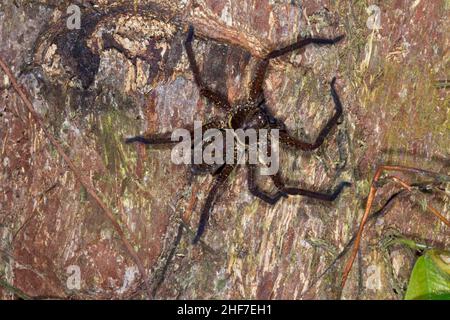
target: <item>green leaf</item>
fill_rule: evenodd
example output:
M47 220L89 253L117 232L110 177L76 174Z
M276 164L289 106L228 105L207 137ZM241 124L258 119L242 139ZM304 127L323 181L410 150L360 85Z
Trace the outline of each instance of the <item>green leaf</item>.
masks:
M450 300L450 252L441 250L432 249L425 252L425 254L418 259L413 269L407 290L405 296L405 300L411 300L415 299L424 300Z

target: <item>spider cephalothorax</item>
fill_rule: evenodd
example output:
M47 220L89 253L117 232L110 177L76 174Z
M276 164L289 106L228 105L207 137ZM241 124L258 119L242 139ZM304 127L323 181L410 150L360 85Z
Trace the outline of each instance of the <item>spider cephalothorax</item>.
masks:
M314 143L308 143L291 136L288 132L283 122L273 117L268 110L264 100L263 83L270 60L281 56L287 53L301 48L309 44L326 45L331 45L340 41L343 37L342 35L333 39L315 38L308 38L299 40L293 44L271 52L259 62L255 75L251 83L249 98L246 102L234 107L222 94L212 90L202 81L193 50L192 45L194 30L191 25L185 43L185 47L192 72L196 83L200 90L200 94L207 98L228 115L223 119L214 119L202 126L202 130L213 129L225 130L230 129L268 129L269 135L271 130L279 130L279 144L301 150L313 150L318 148L323 142L331 130L337 123L342 113L342 106L334 87L335 78L331 81L330 88L335 107L335 113L320 132ZM258 168L256 164L245 163L248 170L248 188L253 195L270 204L274 204L282 197L286 197L290 195L301 195L325 201L333 201L349 183L345 182L340 183L334 191L329 194L293 187L286 187L281 177L279 172L269 176L278 190L273 195L260 189L256 184L257 172ZM219 190L224 185L231 173L237 166L237 164L228 162L221 165L212 166L208 165L193 165L194 172L208 172L216 176L203 206L200 217L197 233L193 241L194 243L198 242L204 231ZM146 136L138 136L127 139L126 143L138 142L151 145L158 144L170 145L180 142L171 140L171 133ZM192 139L194 134L191 130Z

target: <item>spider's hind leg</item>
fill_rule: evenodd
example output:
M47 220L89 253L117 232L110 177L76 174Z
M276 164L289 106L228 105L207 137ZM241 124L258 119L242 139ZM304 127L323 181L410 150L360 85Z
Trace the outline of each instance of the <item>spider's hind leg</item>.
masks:
M194 38L194 29L192 25L188 28L188 33L184 43L190 66L193 73L195 82L199 88L201 94L212 101L215 105L224 110L228 110L232 108L228 101L227 97L218 92L214 91L206 86L206 85L201 78L199 69L196 61L194 52L192 46L192 42Z
M279 173L271 177L272 179L277 188L278 188L284 192L289 195L299 195L304 196L315 199L331 202L335 200L339 195L345 187L348 187L352 185L351 183L345 181L340 183L333 192L329 193L325 193L313 191L305 189L298 188L292 187L286 187L284 182L283 182Z
M255 196L268 203L272 205L276 204L282 197L287 197L287 194L284 192L279 190L274 194L273 195L268 193L264 191L259 188L256 182L256 173L257 167L254 165L248 165L248 177L247 175L248 183L248 187L250 192Z
M345 187L350 187L352 183L346 182L345 181L340 183L332 193L322 193L308 190L304 189L288 187L282 190L285 192L290 195L300 195L324 201L332 202L336 199Z

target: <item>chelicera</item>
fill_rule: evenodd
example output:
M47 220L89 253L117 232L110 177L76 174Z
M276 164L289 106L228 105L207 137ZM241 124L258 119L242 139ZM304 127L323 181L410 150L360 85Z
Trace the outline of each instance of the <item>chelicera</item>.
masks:
M319 38L305 38L285 47L272 51L263 58L259 60L255 74L252 80L248 100L244 103L233 106L224 95L211 89L202 80L192 46L194 35L194 28L190 25L184 45L193 75L201 94L226 113L226 117L221 119L216 118L202 126L203 131L212 128L221 130L228 129L265 129L269 131L275 129L279 130L279 144L298 150L311 151L320 147L332 129L336 126L343 111L342 105L335 88L335 77L330 83L330 89L335 107L335 113L327 122L313 143L304 142L290 135L283 122L272 116L266 106L264 97L263 84L270 60L274 59L311 44L322 45L333 45L344 39L342 35L333 39ZM291 195L299 195L329 202L334 201L344 188L351 184L347 182L341 182L331 193L324 193L285 185L279 172L270 176L277 190L275 193L271 194L262 190L257 184L258 165L246 163L248 187L252 194L267 203L273 205L282 198ZM224 186L231 173L236 169L237 165L227 163L217 167L210 167L205 170L213 174L215 178L201 211L197 232L193 242L194 244L198 242L203 234L218 194ZM132 143L136 142L151 145L165 145L169 146L179 142L171 139L172 132L168 133L133 137L126 139L126 143ZM194 170L203 170L204 168L194 167Z

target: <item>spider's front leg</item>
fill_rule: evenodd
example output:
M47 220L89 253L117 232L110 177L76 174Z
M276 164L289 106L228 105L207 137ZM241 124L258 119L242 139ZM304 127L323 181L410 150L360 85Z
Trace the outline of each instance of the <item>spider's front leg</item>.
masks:
M276 204L281 198L282 197L287 197L287 194L284 192L279 190L274 194L273 195L266 192L262 190L258 187L256 179L257 167L256 165L250 165L250 164L246 167L248 167L248 171L247 175L248 185L249 191L255 196L268 203L272 205Z
M189 26L188 33L184 44L187 54L190 66L194 76L195 81L200 90L200 94L211 100L215 105L222 109L226 111L231 109L231 105L229 103L227 98L223 95L208 88L201 78L199 69L196 61L194 52L192 48L192 43L194 36L194 30L193 26Z
M335 105L335 113L332 118L328 120L328 121L324 127L320 132L314 143L310 143L304 142L300 140L289 135L287 132L283 131L280 132L280 142L285 145L293 147L298 149L307 151L314 150L320 147L331 130L337 124L339 119L342 114L343 110L341 102L337 93L335 89L335 84L336 78L333 78L330 84L331 92L332 97Z
M231 173L234 169L236 165L225 164L222 168L219 173L218 173L206 199L201 212L199 223L196 235L193 241L193 244L196 244L200 239L204 232L212 210L217 197L220 190L224 185Z
M341 35L333 39L319 38L311 38L301 39L294 43L280 49L275 50L266 55L266 57L260 61L256 69L255 75L251 84L250 89L250 99L256 101L263 93L263 85L270 59L274 59L293 51L300 49L310 44L325 45L333 45L341 41L344 37L344 35Z

